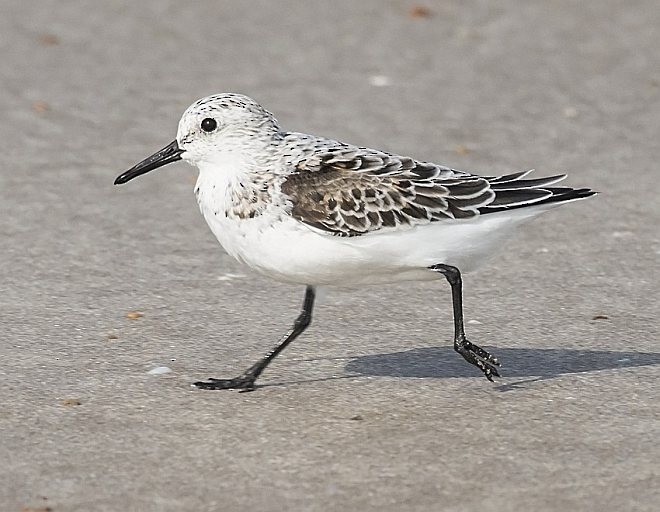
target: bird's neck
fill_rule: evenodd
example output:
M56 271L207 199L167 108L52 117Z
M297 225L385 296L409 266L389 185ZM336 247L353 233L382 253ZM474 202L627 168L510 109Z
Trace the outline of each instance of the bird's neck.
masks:
M223 216L227 218L242 219L253 218L261 213L269 203L274 178L271 174L260 173L256 171L258 163L241 152L217 153L212 161L201 162L197 164L200 172L195 191L200 206L206 217L211 210L214 216Z

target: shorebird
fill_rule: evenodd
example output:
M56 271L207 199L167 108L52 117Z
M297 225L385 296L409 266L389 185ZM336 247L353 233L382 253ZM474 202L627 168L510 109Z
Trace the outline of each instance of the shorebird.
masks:
M489 381L498 376L498 359L466 338L463 317L461 272L476 268L520 224L558 205L595 195L591 189L554 186L565 174L528 180L529 171L499 176L482 176L415 159L306 134L284 131L271 113L253 100L240 94L223 93L198 100L184 112L174 141L116 178L117 185L172 162L184 160L200 169L195 192L202 214L226 252L258 272L274 279L306 286L302 309L293 326L273 349L237 377L193 383L199 388L253 390L257 378L277 355L310 325L317 286L357 286L445 278L451 286L454 324L454 349L469 363L477 367Z

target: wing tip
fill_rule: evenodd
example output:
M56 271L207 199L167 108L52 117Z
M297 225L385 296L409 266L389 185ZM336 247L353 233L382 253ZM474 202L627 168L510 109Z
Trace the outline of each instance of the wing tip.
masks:
M486 206L479 209L480 214L484 214L515 210L521 208L529 208L553 204L558 205L564 203L588 198L596 195L600 193L589 188L551 187L547 188L534 189L537 190L545 190L551 194L529 201L519 201L493 206Z

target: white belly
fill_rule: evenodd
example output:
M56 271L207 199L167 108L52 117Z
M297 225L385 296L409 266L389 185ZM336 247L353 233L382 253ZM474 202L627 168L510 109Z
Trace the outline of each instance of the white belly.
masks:
M471 271L492 254L501 241L522 218L491 214L474 220L443 223L439 222L400 231L377 232L357 237L338 237L318 232L288 216L263 215L254 219L236 220L218 216L203 210L207 222L220 243L229 254L262 274L278 280L306 285L336 285L345 286L440 278L439 274L426 270L430 265L441 263L457 266L461 271Z
M197 184L200 209L212 231L227 253L264 275L282 281L306 285L335 285L344 286L442 278L439 274L428 270L429 266L440 263L454 265L462 271L470 271L493 254L497 247L517 225L544 210L529 208L480 216L472 219L440 221L412 228L386 229L355 237L339 237L318 231L292 218L281 208L273 206L252 218L238 218L225 213L231 202L230 196L218 191L229 190L233 178L229 175L215 172L212 180L201 174Z

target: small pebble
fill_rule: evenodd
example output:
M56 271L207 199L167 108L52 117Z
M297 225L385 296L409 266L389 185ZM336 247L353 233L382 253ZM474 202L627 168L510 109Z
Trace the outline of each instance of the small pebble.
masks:
M384 87L389 86L391 82L389 78L387 76L381 75L375 75L370 77L369 76L369 81L372 86L379 87Z
M60 43L60 40L56 35L52 34L47 33L39 35L38 40L40 44L47 46L51 46L56 45Z
M50 105L46 102L41 100L37 100L32 103L32 107L33 111L40 113L42 113L50 110Z
M428 7L421 5L414 5L409 9L408 13L410 17L415 18L428 18L432 16L432 12Z
M168 367L164 366L160 366L160 367L153 368L153 369L147 372L150 375L160 375L170 373L173 371Z
M218 282L219 281L230 281L234 279L237 279L247 277L243 274L231 273L227 273L217 277Z

